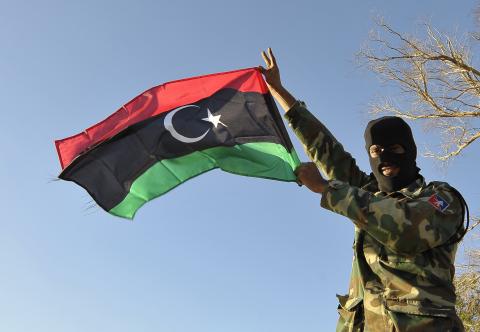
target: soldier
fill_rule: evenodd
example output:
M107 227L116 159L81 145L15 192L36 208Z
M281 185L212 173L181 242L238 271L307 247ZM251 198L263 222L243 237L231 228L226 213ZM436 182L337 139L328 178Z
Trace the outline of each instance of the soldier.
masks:
M260 67L272 94L286 112L285 117L304 147L307 154L314 163L304 163L296 171L298 181L313 192L321 194L321 207L350 218L355 226L354 256L348 295L339 296L337 331L407 331L411 332L464 331L463 325L455 312L454 262L457 245L464 233L463 219L465 206L463 198L454 188L443 182L432 182L427 184L416 166L416 146L408 123L397 117L385 117L368 122L365 132L365 141L372 171L370 176L360 170L352 157L321 122L308 111L305 103L298 101L283 87L275 57L269 47L268 54L261 52L267 68ZM321 176L318 167L322 170L328 181Z

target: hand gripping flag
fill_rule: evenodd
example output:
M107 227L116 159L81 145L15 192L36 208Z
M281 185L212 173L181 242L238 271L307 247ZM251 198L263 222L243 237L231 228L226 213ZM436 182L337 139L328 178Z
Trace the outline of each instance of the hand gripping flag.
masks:
M55 142L62 169L59 178L74 182L86 189L98 205L113 215L132 219L137 210L148 201L165 193L187 180L215 168L241 175L287 181L295 181L294 169L300 164L279 113L260 72L255 68L239 70L185 79L166 83L150 89L133 99L107 118L78 134Z

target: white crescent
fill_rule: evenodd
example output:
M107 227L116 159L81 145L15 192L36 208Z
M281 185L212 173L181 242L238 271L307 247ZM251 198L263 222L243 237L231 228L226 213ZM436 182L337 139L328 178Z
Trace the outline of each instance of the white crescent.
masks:
M209 128L205 133L204 133L200 136L192 138L187 137L182 135L176 131L172 123L173 116L179 111L185 108L189 107L193 107L200 108L199 106L195 105L186 105L177 108L169 112L166 116L164 120L164 124L165 128L169 131L174 138L182 142L187 143L192 143L197 142L204 138L210 130Z

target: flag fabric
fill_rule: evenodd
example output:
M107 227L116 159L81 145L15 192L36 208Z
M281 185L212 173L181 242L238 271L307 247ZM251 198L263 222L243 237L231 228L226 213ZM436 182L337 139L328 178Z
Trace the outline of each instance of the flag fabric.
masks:
M107 118L78 134L55 142L62 169L59 178L77 183L86 190L100 207L114 215L132 219L137 210L148 201L165 193L187 180L212 169L219 168L227 172L241 175L287 181L295 181L294 169L300 164L279 113L260 72L256 67L228 72L208 75L169 82L150 89L133 99Z

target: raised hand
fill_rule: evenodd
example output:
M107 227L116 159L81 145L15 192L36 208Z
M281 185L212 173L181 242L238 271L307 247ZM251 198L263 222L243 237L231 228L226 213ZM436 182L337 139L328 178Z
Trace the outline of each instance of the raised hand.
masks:
M270 89L277 90L282 86L279 69L276 59L271 48L268 48L268 56L264 51L260 52L266 65L266 69L260 65L259 67L265 77L265 80L269 86Z
M275 57L271 49L272 48L268 48L268 56L264 51L260 52L267 67L258 66L262 73L265 77L265 80L270 91L273 96L286 112L295 104L296 100L283 86L281 82L279 68Z

